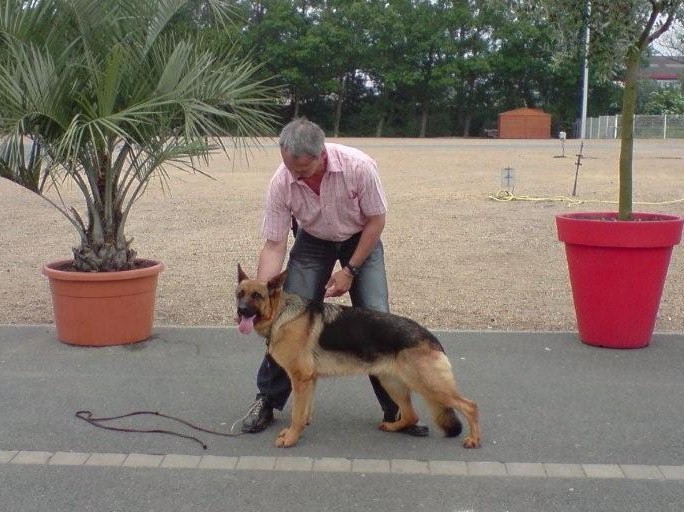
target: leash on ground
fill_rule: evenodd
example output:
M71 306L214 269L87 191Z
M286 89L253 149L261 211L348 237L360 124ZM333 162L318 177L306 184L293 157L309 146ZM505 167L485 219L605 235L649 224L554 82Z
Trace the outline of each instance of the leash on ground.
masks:
M153 416L168 419L182 424L194 430L208 434L226 437L236 437L245 433L243 432L234 432L235 427L239 422L243 420L251 413L251 408L247 414L233 423L229 432L221 432L208 429L195 425L185 420L155 411L138 411L117 416L105 417L94 417L92 411L88 410L81 410L76 412L74 416L92 425L102 429L120 432L131 433L153 433L171 435L194 441L202 446L205 451L209 446L198 438L194 436L160 428L141 429L118 427L103 424L105 423L135 416Z

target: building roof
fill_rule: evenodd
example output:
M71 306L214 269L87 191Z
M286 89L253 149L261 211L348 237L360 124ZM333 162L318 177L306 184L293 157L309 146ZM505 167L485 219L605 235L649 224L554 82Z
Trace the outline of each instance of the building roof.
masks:
M648 60L648 66L642 69L642 76L656 81L673 80L681 80L684 73L684 56L651 56Z
M504 112L499 114L499 116L551 116L540 109L527 108L523 107L525 108L520 108Z

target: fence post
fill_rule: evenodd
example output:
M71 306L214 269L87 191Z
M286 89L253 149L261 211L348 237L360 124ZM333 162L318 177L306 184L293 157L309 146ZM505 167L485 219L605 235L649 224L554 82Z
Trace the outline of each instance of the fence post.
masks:
M666 139L667 137L667 114L664 114L663 117L663 139Z

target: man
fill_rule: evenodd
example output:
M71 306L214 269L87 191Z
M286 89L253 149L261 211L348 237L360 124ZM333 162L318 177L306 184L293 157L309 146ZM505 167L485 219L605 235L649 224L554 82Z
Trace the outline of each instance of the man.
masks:
M291 226L299 226L287 265L288 274L284 286L285 291L316 301L349 293L353 305L385 312L389 311L388 293L381 234L385 225L386 201L374 160L360 150L337 144L325 143L324 131L312 122L302 118L289 122L281 131L279 143L283 162L272 177L267 193L262 233L266 241L260 253L257 279L265 281L280 273L286 256L288 234ZM291 391L290 381L286 373L270 356L266 355L257 374L258 397L243 422L241 431L251 433L262 432L273 420L273 408L282 410ZM384 421L397 421L398 408L375 377L370 377L373 388L384 413ZM402 431L415 436L428 435L427 426L415 425ZM333 272L338 260L342 268Z

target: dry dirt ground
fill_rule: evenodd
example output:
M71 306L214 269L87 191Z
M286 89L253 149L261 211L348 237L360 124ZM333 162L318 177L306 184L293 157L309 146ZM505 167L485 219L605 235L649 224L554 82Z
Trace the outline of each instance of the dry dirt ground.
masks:
M557 240L554 215L569 210L616 210L618 141L588 141L584 147L575 203L568 200L573 188L579 141L567 140L564 152L559 141L448 139L330 139L365 150L378 161L390 208L384 236L392 310L434 328L516 330L576 330L563 245ZM261 147L253 147L249 158L215 156L205 170L214 178L172 171L166 192L155 182L134 209L127 229L139 256L163 260L167 268L160 278L156 322L167 325L233 325L233 295L238 261L253 274L261 244L260 229L265 188L280 158L274 140L263 140ZM0 178L0 324L40 324L52 322L48 282L39 274L43 262L69 257L76 238L68 222L44 200ZM635 150L636 210L684 214L684 141L637 140ZM674 250L656 330L684 332L684 254L681 247ZM501 174L506 167L514 170L516 201L500 202L487 197L501 189Z

